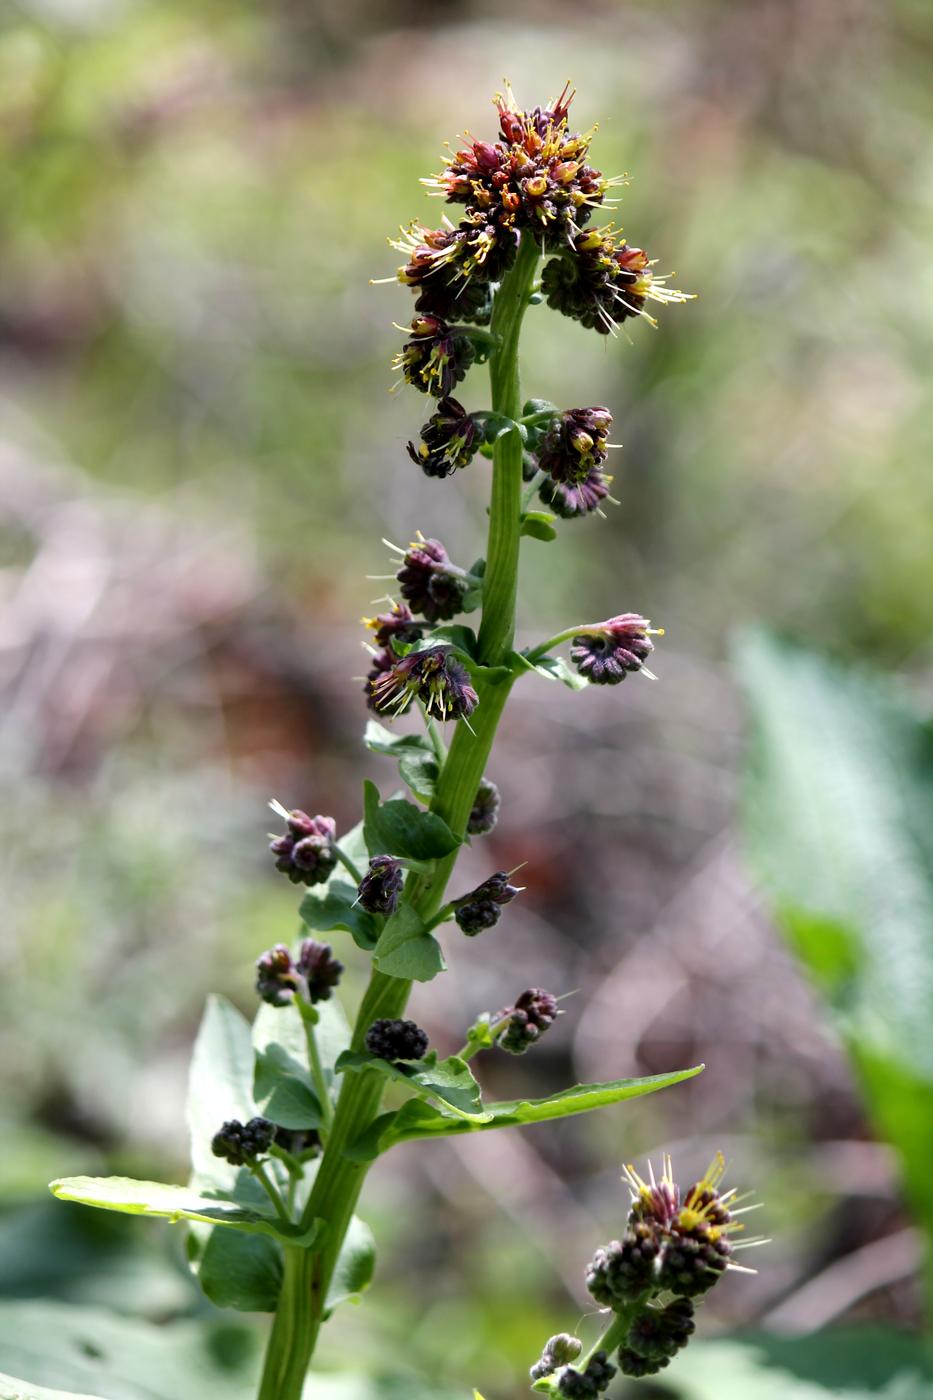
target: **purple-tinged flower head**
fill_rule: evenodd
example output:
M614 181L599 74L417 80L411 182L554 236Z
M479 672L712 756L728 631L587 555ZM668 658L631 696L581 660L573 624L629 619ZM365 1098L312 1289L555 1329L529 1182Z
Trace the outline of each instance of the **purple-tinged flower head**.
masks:
M554 482L564 485L582 485L606 459L607 438L612 422L612 416L608 409L599 407L566 410L553 420L538 448L538 465Z
M548 106L519 111L511 91L497 99L501 140L490 142L465 138L463 146L445 160L445 170L424 182L432 192L467 207L467 214L488 221L504 239L526 228L548 248L558 246L590 219L594 207L603 203L608 188L615 183L586 162L593 131L582 135L568 131L568 113L573 94L566 87L560 98Z
M512 1054L522 1054L535 1044L553 1023L559 1014L557 999L551 994L539 988L525 990L516 1000L514 1006L500 1013L498 1021L508 1016L508 1022L497 1038L498 1047Z
M301 810L288 811L275 801L269 805L287 824L286 834L272 839L270 849L275 856L275 868L287 875L292 883L302 883L311 886L326 882L337 863L335 844L336 826L332 818L324 816L311 817Z
M438 646L397 659L390 669L373 680L370 691L376 711L383 714L402 714L416 699L424 705L426 714L442 721L468 719L478 703L478 697L470 682L468 671L454 656L450 648Z
M442 318L432 315L418 315L411 322L411 335L393 362L393 367L401 370L407 383L422 392L437 398L447 397L465 376L476 357L475 347L470 337L462 331L451 329Z
M607 1352L598 1350L592 1357L583 1373L570 1366L563 1371L558 1382L556 1393L567 1400L593 1400L607 1390L616 1372L616 1367L609 1362Z
M373 1023L366 1034L365 1041L366 1049L374 1056L391 1062L421 1060L426 1053L429 1042L426 1032L411 1020L391 1019L380 1019Z
M541 288L549 306L603 334L613 333L621 323L633 316L642 315L652 324L657 324L645 307L649 300L664 304L681 303L691 299L689 295L666 286L666 278L657 276L651 270L652 264L644 250L629 245L610 227L583 230L574 235L556 257L547 262L542 272Z
M494 926L501 918L501 907L514 899L521 889L510 884L508 872L497 871L473 891L451 902L455 920L463 933L473 936Z
M406 263L397 270L398 281L417 290L416 312L445 320L474 321L485 319L488 313L491 283L499 281L513 261L517 245L514 233L503 236L478 210L468 211L457 228L446 221L441 229L429 229L415 221L398 239L390 240L390 245L406 257Z
M391 650L393 640L403 644L409 644L421 639L424 629L415 619L409 607L404 603L393 603L389 611L371 618L363 618L364 625L373 633L373 640L377 647Z
M333 957L331 947L308 938L302 942L297 960L293 959L289 949L281 943L261 955L257 962L257 975L256 990L263 1000L274 1006L285 1006L297 995L310 1004L329 999L344 970L343 965Z
M619 1360L624 1374L632 1374L626 1367L632 1364L631 1355L657 1363L659 1369L666 1365L688 1342L695 1330L694 1305L689 1298L679 1297L663 1308L648 1306L638 1312L633 1321L624 1346L620 1349Z
M359 886L357 901L364 910L373 914L389 915L395 912L404 882L404 875L400 861L389 855L376 855L370 859L368 869Z
M602 501L608 497L611 478L598 468L593 468L582 482L574 484L557 482L548 476L539 487L539 496L542 502L559 517L565 519L578 518L599 510Z
M364 680L363 691L366 697L368 708L379 714L379 708L376 702L376 684L391 671L398 659L394 652L386 647L376 653L371 653L371 666ZM403 713L402 708L395 713Z
M576 1360L582 1352L582 1341L576 1337L565 1333L552 1336L545 1345L540 1358L530 1370L530 1379L534 1381L550 1375L561 1366L566 1365Z
M648 676L653 674L645 668L645 662L654 648L650 635L663 635L663 629L652 629L648 620L638 614L626 613L609 619L597 628L574 637L571 649L571 659L579 673L592 683L614 685L623 681L628 673L644 670Z
M494 829L497 823L501 802L499 791L496 784L484 777L480 782L467 823L467 835L478 836L488 834Z
M280 1007L290 1003L299 989L299 975L288 946L282 944L278 944L262 954L257 961L257 973L256 990L262 1000L273 1006Z
M343 964L333 957L331 947L311 939L307 939L302 942L296 966L304 985L302 990L306 1000L312 1004L330 999L334 988L338 985L344 969Z
M431 624L451 619L459 613L470 585L464 571L453 565L442 543L435 539L427 539L419 534L419 538L410 545L396 574L402 596L414 612L420 614Z
M255 1117L244 1124L237 1120L226 1121L212 1139L211 1147L213 1155L226 1160L233 1165L240 1166L249 1164L267 1152L275 1136L275 1127L268 1119Z
M409 442L407 449L410 456L422 469L427 476L442 479L467 466L482 444L482 433L475 420L458 401L446 396L438 402L436 411L421 429L419 444Z

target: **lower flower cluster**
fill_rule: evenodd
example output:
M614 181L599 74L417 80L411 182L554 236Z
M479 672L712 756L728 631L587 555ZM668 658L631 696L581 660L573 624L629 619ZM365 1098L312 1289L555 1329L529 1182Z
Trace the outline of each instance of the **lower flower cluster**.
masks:
M674 1183L669 1157L660 1176L646 1182L629 1166L624 1174L633 1194L624 1236L598 1249L586 1269L586 1287L595 1301L615 1315L600 1344L577 1366L583 1343L563 1333L550 1339L530 1373L535 1388L562 1397L595 1397L605 1392L617 1370L627 1376L639 1378L659 1373L688 1342L695 1329L695 1302L711 1290L728 1269L738 1268L732 1259L737 1246L730 1237L743 1229L736 1217L734 1189L721 1194L719 1186L726 1166L718 1154L704 1176L684 1192ZM614 1359L610 1362L607 1344L611 1337Z

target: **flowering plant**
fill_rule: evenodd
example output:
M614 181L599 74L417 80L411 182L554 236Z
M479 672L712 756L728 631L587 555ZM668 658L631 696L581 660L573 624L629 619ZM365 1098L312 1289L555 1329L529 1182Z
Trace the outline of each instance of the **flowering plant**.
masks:
M229 1003L211 1000L195 1049L190 1100L193 1175L189 1187L113 1178L69 1178L52 1183L58 1197L116 1210L190 1222L189 1258L208 1297L218 1304L275 1313L259 1393L261 1400L291 1400L301 1394L321 1326L341 1302L367 1288L375 1265L372 1235L355 1213L368 1170L397 1144L546 1121L620 1102L680 1082L700 1069L574 1087L535 1101L487 1102L468 1062L483 1052L526 1053L561 1014L553 993L531 986L463 1028L459 1052L441 1054L405 1012L413 982L430 982L445 966L439 933L449 924L471 939L494 927L522 889L498 869L474 889L447 893L460 849L494 829L500 797L486 770L503 707L519 679L614 686L645 667L659 631L635 611L568 628L523 650L515 650L515 609L521 539L554 540L559 520L599 514L611 481L605 471L612 417L605 407L567 408L521 395L518 350L524 314L542 302L604 335L634 316L651 320L648 304L685 301L612 226L589 227L616 183L588 163L591 135L572 132L568 89L547 107L521 111L510 94L497 100L499 135L494 141L465 140L426 186L461 213L434 229L415 223L393 244L406 258L397 279L415 295L414 316L395 362L407 384L436 402L409 454L429 477L443 479L483 456L493 463L486 556L466 569L453 563L441 541L419 537L397 557L396 595L370 620L366 747L395 761L412 797L388 797L367 780L362 822L340 836L332 818L272 804L285 829L271 841L275 868L305 891L299 908L306 934L295 949L280 943L259 956L256 985L261 1004L252 1028ZM734 1263L735 1202L719 1191L720 1163L682 1194L667 1165L647 1183L628 1169L633 1201L623 1237L597 1251L587 1272L588 1289L610 1320L584 1358L580 1340L565 1334L550 1339L530 1374L534 1390L564 1396L598 1395L617 1371L638 1377L659 1370L690 1337L695 1303ZM371 964L370 980L350 1026L336 994L344 968L321 935L349 939ZM469 412L451 395L476 363L488 363L492 404ZM408 712L422 717L421 732L400 733L385 724ZM455 619L479 611L478 630ZM570 642L569 664L554 651Z

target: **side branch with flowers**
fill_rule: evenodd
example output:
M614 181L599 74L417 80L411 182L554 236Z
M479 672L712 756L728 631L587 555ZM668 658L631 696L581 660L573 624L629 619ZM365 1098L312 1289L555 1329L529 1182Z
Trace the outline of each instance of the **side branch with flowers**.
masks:
M487 768L502 710L516 681L536 676L569 685L616 684L645 667L658 631L634 611L567 628L545 642L515 651L515 610L522 538L554 541L560 521L601 513L612 480L604 473L612 415L604 407L570 408L522 395L518 348L525 314L542 302L602 334L648 312L648 304L686 300L654 274L649 258L611 227L588 227L615 184L587 162L592 135L571 132L568 89L547 107L520 111L510 93L497 99L499 133L494 141L465 140L427 187L462 213L433 230L416 223L392 244L406 256L397 278L415 294L415 313L396 363L405 381L436 403L409 454L428 476L443 480L481 456L493 462L486 555L468 567L455 564L440 541L419 536L406 550L394 547L396 595L367 621L371 667L365 683L368 749L394 759L412 798L387 799L367 780L362 822L339 837L333 819L273 805L286 829L271 842L276 868L304 890L299 945L276 944L257 961L260 1009L251 1028L230 1004L212 999L195 1049L190 1105L193 1175L188 1188L120 1179L67 1178L51 1187L63 1199L192 1223L189 1255L205 1292L215 1303L275 1313L259 1390L260 1400L292 1400L302 1394L320 1328L337 1305L367 1288L375 1265L372 1236L355 1211L369 1169L380 1156L405 1142L540 1122L609 1105L682 1081L701 1067L643 1079L619 1079L522 1102L486 1102L469 1062L482 1052L525 1053L560 1015L555 995L526 987L508 1007L479 1013L458 1052L441 1054L405 1012L413 982L428 982L446 968L439 933L450 924L470 939L493 927L521 890L506 871L493 871L474 889L447 894L459 850L494 829L501 803ZM643 1376L661 1368L693 1331L693 1302L731 1266L737 1223L717 1165L681 1197L666 1166L659 1182L628 1174L634 1200L625 1236L597 1253L586 1277L610 1321L582 1362L582 1343L566 1334L551 1339L532 1371L533 1389L563 1396L600 1395L616 1372ZM372 962L369 982L350 1027L335 995L344 966L317 934L339 935ZM452 396L472 366L488 364L491 407L469 412ZM387 723L408 712L422 716L423 732L396 732ZM458 620L479 611L478 629ZM553 653L570 642L570 663Z

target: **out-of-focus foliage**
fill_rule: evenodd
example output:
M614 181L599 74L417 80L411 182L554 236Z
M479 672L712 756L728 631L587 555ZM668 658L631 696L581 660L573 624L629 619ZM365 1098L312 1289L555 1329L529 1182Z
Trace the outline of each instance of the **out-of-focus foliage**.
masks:
M859 1071L877 1131L898 1148L913 1210L933 1240L933 1210L929 1175L933 1149L933 730L886 686L800 650L760 636L745 642L738 661L750 700L753 740L748 781L747 822L752 857L774 899L781 926L832 1008Z
M416 185L459 129L491 129L490 93L508 72L522 101L556 93L573 76L579 124L602 123L594 151L606 172L632 171L618 219L699 300L606 346L541 308L530 313L525 388L564 404L607 403L616 415L613 492L622 507L524 546L523 641L633 606L667 627L654 686L631 683L611 697L523 681L492 772L503 793L503 816L463 878L525 862L523 903L480 952L448 939L452 974L413 1007L446 1054L468 1022L531 982L578 994L535 1057L480 1068L490 1095L508 1098L707 1061L704 1076L627 1108L624 1123L546 1125L532 1134L402 1148L372 1178L381 1267L364 1309L337 1313L326 1363L363 1351L378 1370L404 1331L412 1365L462 1393L511 1400L545 1338L587 1307L581 1265L620 1216L619 1162L667 1147L698 1172L720 1144L766 1206L762 1228L775 1237L758 1280L726 1280L712 1304L725 1328L752 1320L809 1328L839 1316L917 1321L916 1250L884 1144L872 1142L844 1056L751 887L733 836L741 716L722 657L734 626L759 619L929 688L933 585L930 213L933 196L929 15L919 0L695 0L695 4L469 0L248 5L231 0L17 0L0 11L0 769L11 798L0 811L4 928L0 950L0 1288L5 1296L77 1297L160 1320L197 1307L171 1234L36 1200L42 1182L69 1171L183 1178L186 1065L206 992L221 989L252 1015L250 960L295 929L293 897L262 862L268 796L357 821L360 774L387 785L390 771L362 751L356 619L386 587L381 534L403 544L419 526L466 564L481 552L487 468L481 460L449 483L424 480L404 453L425 412L419 395L386 392L407 294L367 283L396 265L382 238L408 219L441 215ZM469 409L488 404L481 369L458 390ZM362 963L348 936L339 946L352 983Z

